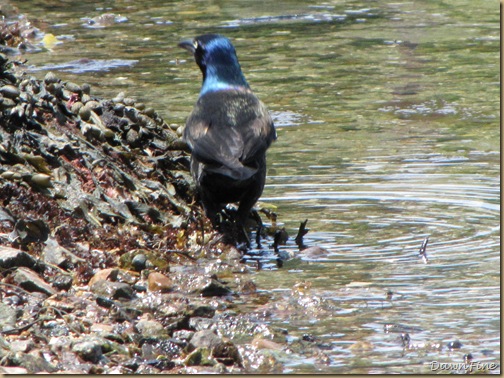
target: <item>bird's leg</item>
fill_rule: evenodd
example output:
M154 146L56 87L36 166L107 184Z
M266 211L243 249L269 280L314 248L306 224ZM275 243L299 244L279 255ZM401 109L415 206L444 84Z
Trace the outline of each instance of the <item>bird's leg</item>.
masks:
M251 213L253 218L256 222L257 223L256 236L256 240L257 248L261 249L261 234L263 229L263 225L262 220L257 210L253 209L252 208Z

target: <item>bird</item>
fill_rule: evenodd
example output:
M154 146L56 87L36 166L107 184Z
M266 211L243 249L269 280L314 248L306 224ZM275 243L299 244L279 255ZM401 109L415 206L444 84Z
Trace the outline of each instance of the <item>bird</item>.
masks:
M219 225L219 215L228 204L234 203L238 205L235 222L243 229L253 207L263 192L266 176L266 151L277 137L273 121L266 107L252 91L241 69L234 46L228 38L217 34L206 34L181 41L178 46L191 52L203 75L202 86L194 108L187 119L182 138L188 146L191 153L190 169L206 215L215 227Z

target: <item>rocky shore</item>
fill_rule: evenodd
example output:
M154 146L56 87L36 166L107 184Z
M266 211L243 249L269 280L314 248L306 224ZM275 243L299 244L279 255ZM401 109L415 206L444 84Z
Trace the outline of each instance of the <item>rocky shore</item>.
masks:
M214 231L194 198L186 147L180 139L180 125L170 127L153 109L122 94L113 99L96 98L90 85L63 81L51 72L39 78L27 74L23 63L0 54L0 373L244 373L280 373L284 370L281 355L285 353L285 331L271 328L247 312L247 307L264 305L269 299L268 294L258 292L240 251Z

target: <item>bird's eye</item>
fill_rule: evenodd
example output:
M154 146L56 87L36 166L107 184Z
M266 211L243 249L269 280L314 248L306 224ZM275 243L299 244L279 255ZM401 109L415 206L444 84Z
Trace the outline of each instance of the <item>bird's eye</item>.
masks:
M196 40L194 40L193 43L194 48L197 49L199 46L198 41Z

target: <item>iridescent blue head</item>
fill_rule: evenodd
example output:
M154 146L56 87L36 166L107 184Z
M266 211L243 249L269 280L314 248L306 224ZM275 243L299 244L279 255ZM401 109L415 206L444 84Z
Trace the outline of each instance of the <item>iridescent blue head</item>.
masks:
M200 68L203 74L203 84L199 95L201 96L209 92L237 88L250 88L241 70L236 53L235 48L227 38L220 35L212 34L205 34L190 40L181 41L178 46L186 49L193 53L196 62Z

